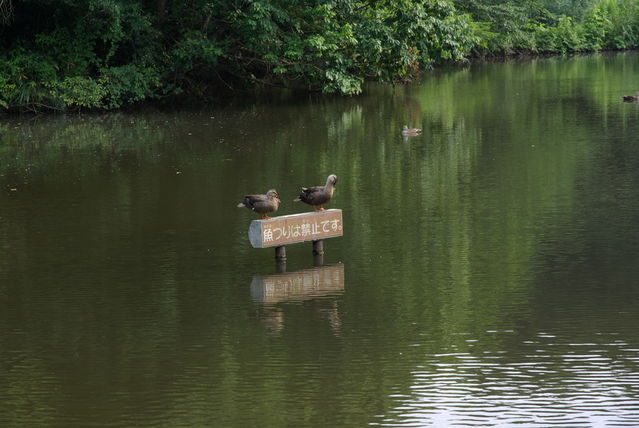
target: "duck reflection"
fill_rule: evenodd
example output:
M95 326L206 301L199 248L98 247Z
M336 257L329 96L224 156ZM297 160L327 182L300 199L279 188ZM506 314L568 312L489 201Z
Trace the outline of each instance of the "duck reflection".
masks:
M259 311L259 316L264 326L270 330L278 332L284 327L284 312L280 304L290 302L299 302L308 301L328 322L335 333L339 334L341 323L337 302L333 298L342 294L344 290L344 264L317 267L300 271L253 277L251 284L251 294L252 300L263 305Z

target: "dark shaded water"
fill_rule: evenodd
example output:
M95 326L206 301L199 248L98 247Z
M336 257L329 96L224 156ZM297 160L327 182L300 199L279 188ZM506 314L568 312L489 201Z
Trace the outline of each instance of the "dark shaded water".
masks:
M639 426L639 105L621 103L621 95L639 91L639 54L626 54L485 64L431 74L420 85L370 88L366 96L342 99L275 99L226 108L183 112L11 118L0 125L0 427L209 427L502 426ZM276 275L272 250L252 250L245 235L254 213L234 207L244 194L277 188L283 202L279 215L308 209L292 202L300 186L322 184L330 172L340 176L332 206L344 209L345 237L326 241L325 268L313 269L310 244L288 247L288 275ZM403 140L398 132L404 123L424 128L424 135Z

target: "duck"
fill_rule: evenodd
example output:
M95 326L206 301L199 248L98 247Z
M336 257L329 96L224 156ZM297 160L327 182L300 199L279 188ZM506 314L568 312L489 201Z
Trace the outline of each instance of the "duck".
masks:
M407 124L406 126L405 124L402 129L401 134L404 136L416 136L422 133L422 129L414 128L408 128Z
M635 95L627 95L623 96L623 101L626 102L638 102L639 100L639 92Z
M278 192L274 189L270 189L265 194L245 195L243 201L236 206L239 207L245 207L258 213L259 213L262 219L271 219L266 213L273 213L277 211L281 202L278 197Z
M323 186L303 187L301 192L294 202L300 201L311 205L314 212L324 211L323 205L329 202L332 197L337 181L337 177L334 173L327 177L326 184ZM317 209L318 205L320 209Z

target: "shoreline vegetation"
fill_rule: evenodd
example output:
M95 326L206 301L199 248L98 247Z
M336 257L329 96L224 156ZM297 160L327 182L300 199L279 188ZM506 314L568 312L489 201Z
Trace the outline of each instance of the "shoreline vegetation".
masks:
M424 71L448 63L462 63L474 58L579 53L639 48L639 3L635 0L372 0L368 1L344 0L129 0L0 0L0 112L27 112L119 109L146 102L161 104L182 99L215 100L222 94L262 87L278 87L331 94L350 95L361 93L363 81L408 82Z

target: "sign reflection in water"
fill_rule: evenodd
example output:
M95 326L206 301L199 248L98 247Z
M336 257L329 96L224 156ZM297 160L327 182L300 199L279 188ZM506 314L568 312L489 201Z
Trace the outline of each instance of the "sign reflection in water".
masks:
M314 305L321 313L325 315L334 332L338 334L341 323L335 297L341 295L344 291L344 264L317 267L300 271L253 277L251 284L251 296L254 301L263 305L260 317L268 328L279 332L284 326L284 316L280 303L292 302L313 301Z

